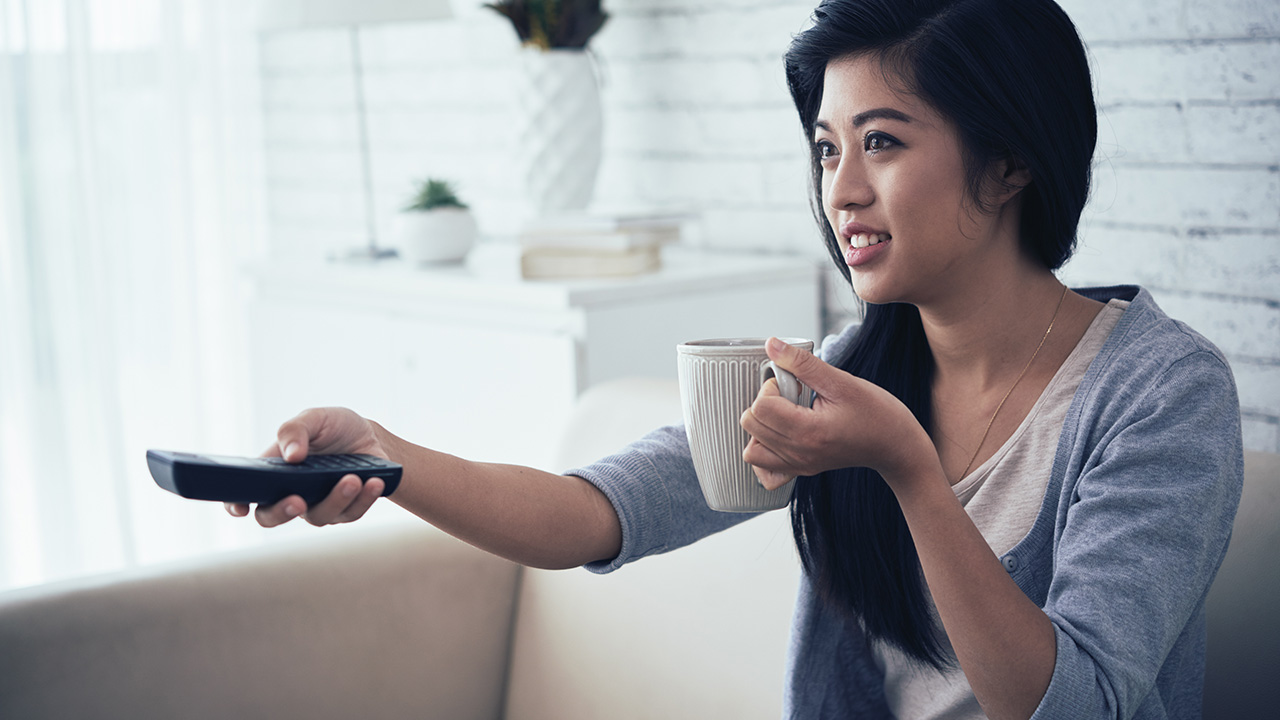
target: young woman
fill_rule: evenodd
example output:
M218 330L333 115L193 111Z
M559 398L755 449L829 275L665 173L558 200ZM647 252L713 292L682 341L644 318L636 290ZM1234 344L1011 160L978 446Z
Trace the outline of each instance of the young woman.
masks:
M774 343L769 355L816 390L812 410L790 405L768 383L741 421L753 438L744 455L767 487L799 474L791 512L805 574L794 622L785 713L795 718L1198 718L1204 654L1204 598L1226 548L1242 480L1239 407L1230 370L1219 351L1189 328L1166 317L1144 290L1132 287L1068 290L1052 274L1069 256L1087 193L1096 128L1087 59L1072 23L1051 0L825 0L785 56L788 82L812 150L816 210L827 245L867 309L861 328L826 343L820 358ZM394 459L406 468L394 501L462 539L525 564L607 571L646 555L681 547L743 518L708 510L699 493L682 427L660 429L612 457L562 477L518 467L472 463L412 445L345 409L307 410L282 426L271 452L295 461L310 452L367 452ZM348 477L312 509L295 497L256 511L258 522L271 526L302 514L314 525L361 517L383 488Z

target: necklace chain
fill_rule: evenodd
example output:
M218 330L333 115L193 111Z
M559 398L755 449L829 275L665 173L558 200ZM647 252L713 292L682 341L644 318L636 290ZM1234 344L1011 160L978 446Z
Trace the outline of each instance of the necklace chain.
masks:
M1053 316L1039 344L1026 364L997 406L990 418L979 442L967 465L958 478L957 482L968 474L984 443L998 414L1009 396L1017 386L1037 356L1050 334L1054 325L1067 291L1067 287L1064 283L1063 290Z

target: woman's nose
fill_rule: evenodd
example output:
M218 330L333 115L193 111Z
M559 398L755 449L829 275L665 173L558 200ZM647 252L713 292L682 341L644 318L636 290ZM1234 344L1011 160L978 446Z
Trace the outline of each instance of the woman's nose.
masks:
M853 207L864 207L869 205L875 200L875 194L863 167L855 160L842 160L828 178L826 194L826 202L834 210L841 210Z

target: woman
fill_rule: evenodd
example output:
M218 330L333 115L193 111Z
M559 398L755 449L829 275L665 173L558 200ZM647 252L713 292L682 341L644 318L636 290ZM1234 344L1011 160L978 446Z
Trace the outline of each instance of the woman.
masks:
M1229 369L1216 347L1169 318L1138 287L1068 291L1052 273L1069 257L1087 191L1096 127L1086 55L1071 22L1051 0L826 0L786 55L787 78L812 150L816 209L828 247L867 309L863 326L826 344L821 359L773 342L769 355L817 392L812 410L792 406L768 383L741 421L753 438L744 454L767 487L800 474L791 510L796 539L806 571L794 622L786 704L788 717L1013 718L1198 717L1203 673L1204 597L1226 547L1243 476L1238 403ZM494 553L531 565L609 570L645 555L677 548L742 519L708 510L697 489L683 428L661 428L617 455L562 477L518 467L471 463L409 444L348 410L310 410L282 426L273 453L298 461L308 452L370 452L404 464L405 476L393 500L441 528ZM360 518L383 488L348 476L323 503L309 509L296 497L256 511L260 524L274 525L301 514L316 525Z

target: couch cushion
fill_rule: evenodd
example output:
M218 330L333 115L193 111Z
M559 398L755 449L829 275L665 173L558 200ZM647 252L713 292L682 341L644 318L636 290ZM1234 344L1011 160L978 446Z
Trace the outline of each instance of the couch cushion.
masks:
M788 634L800 573L786 512L772 512L671 554L650 557L602 577L583 570L550 571L526 570L521 589L506 714L507 720L687 719L723 718L773 720L780 716ZM558 465L563 468L578 466L616 451L655 427L681 421L678 385L671 381L631 379L597 385L583 395L568 425Z
M612 720L733 718L737 720L776 720L781 713L787 644L799 573L786 512L773 512L671 554L650 557L602 577L581 570L551 571L525 570L513 653L506 720Z
M500 714L514 593L518 574L516 566L465 545L418 521L409 525L347 533L331 531L301 544L294 542L195 563L173 565L5 593L0 604L0 718L343 718L496 718Z

